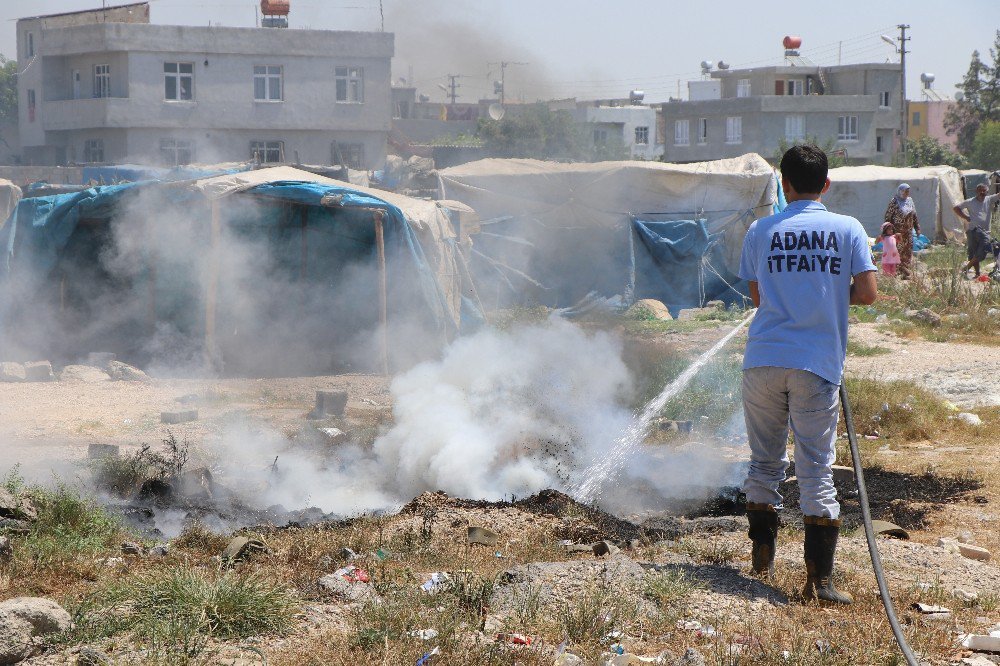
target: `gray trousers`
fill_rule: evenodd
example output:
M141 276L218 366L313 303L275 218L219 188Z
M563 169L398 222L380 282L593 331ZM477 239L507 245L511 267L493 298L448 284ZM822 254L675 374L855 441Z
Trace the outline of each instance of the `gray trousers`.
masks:
M774 367L759 367L744 370L742 388L745 419L751 452L749 471L743 488L748 502L770 504L780 509L783 499L778 490L788 466L787 441L790 426L794 436L795 473L800 491L800 506L804 515L837 519L840 513L831 468L835 460L836 433L840 406L838 386L809 371Z

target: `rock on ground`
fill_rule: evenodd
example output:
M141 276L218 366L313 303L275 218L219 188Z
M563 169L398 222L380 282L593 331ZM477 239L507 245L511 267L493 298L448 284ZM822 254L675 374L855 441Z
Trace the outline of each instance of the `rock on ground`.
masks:
M151 379L146 373L139 369L116 360L112 360L107 364L106 369L112 380L117 381L134 381L146 383L150 383Z
M320 588L336 597L349 602L357 602L376 601L380 599L371 583L346 581L341 575L329 574L316 581Z
M109 374L101 369L85 365L67 365L60 374L60 381L67 382L92 383L108 381L111 380Z
M631 315L643 315L648 314L657 320L668 321L673 319L667 307L660 301L653 299L639 299L628 309L627 313Z
M27 497L17 497L11 493L5 488L0 487L0 518L19 520L33 520L37 518L37 510Z
M0 603L0 666L19 663L30 656L35 648L35 639L69 630L71 624L71 618L68 612L51 599L27 597L18 597Z
M0 362L0 382L23 382L26 378L24 366L20 363L8 362Z

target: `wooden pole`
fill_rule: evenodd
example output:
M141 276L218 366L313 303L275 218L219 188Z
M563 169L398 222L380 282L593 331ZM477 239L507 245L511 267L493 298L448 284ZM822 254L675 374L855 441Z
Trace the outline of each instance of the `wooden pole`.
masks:
M216 354L216 313L218 282L218 249L221 233L220 205L218 200L213 200L211 204L211 215L210 248L205 303L205 332L204 351L206 365L213 367Z
M384 211L377 209L374 213L375 231L379 277L378 281L379 293L381 351L381 363L383 374L389 375L388 350L387 314L387 295L386 270L383 225Z
M147 273L148 289L148 322L151 334L155 334L156 322L156 281L157 277L156 262L157 257L155 252L151 252L148 257L148 269Z

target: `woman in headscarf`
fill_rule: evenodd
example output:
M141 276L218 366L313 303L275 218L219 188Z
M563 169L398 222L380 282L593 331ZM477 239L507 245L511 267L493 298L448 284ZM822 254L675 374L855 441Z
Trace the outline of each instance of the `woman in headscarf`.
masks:
M884 223L891 223L895 231L899 236L898 242L899 262L896 275L902 279L908 279L912 271L913 232L920 233L920 229L914 204L910 194L910 186L904 183L899 185L896 195L891 199L887 208L884 219Z

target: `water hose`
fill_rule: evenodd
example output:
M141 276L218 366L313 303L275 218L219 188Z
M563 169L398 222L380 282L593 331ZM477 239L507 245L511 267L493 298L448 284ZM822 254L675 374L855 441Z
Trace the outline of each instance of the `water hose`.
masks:
M909 646L898 620L893 603L888 590L872 524L867 492L852 414L845 385L842 381L839 391L853 463L861 511L868 548L883 605L894 636L906 661L909 666L920 666L920 663Z

